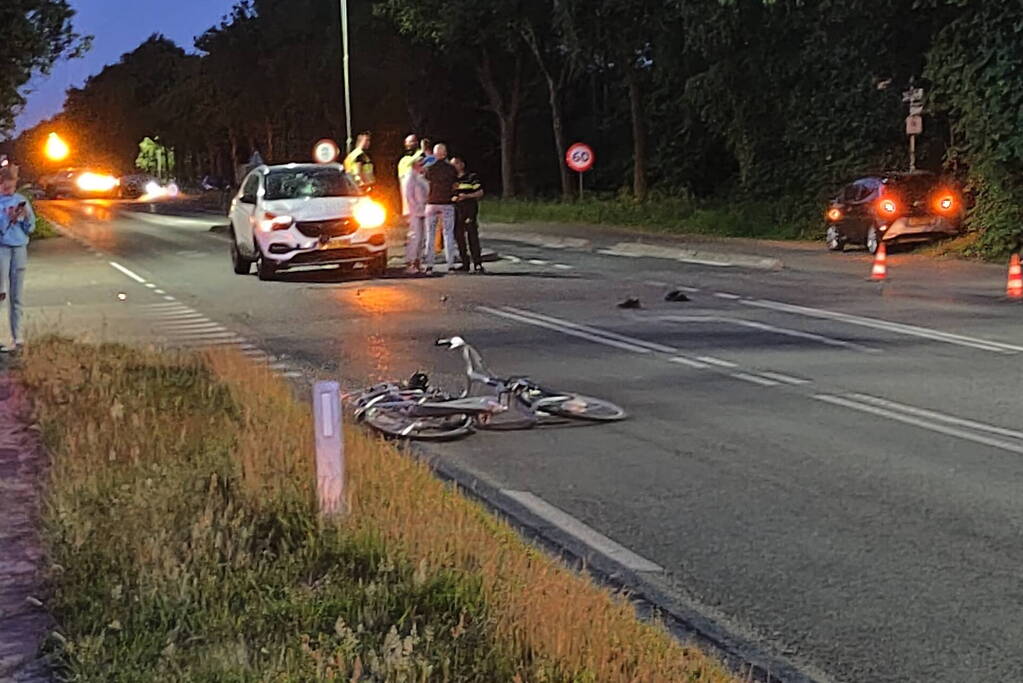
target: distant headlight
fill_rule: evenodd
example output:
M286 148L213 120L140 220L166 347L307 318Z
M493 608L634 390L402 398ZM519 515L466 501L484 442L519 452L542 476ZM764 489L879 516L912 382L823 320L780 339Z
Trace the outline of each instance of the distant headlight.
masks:
M76 183L79 189L88 192L109 192L118 186L119 182L117 178L109 175L85 172L78 177Z
M386 220L387 215L384 207L376 202L368 199L360 202L354 207L354 216L359 225L364 228L377 228L382 226Z
M154 181L149 181L145 186L145 194L156 197L163 194L163 189L158 183Z

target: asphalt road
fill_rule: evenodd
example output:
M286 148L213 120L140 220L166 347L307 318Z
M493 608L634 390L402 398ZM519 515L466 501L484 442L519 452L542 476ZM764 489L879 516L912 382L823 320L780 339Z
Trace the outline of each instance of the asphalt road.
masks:
M897 254L890 261L892 280L882 286L866 281L870 261L862 252L838 255L805 245L647 239L637 253L634 234L568 228L490 229L509 240L487 242L503 256L489 275L405 279L396 273L375 282L335 271L295 272L269 284L231 273L220 217L179 211L168 217L141 205L53 202L42 208L90 248L65 239L36 245L29 278L30 313L38 328L84 329L102 318L104 339L160 339L179 345L236 344L296 377L340 376L348 388L429 368L445 384L458 382L459 359L432 346L435 338L459 333L475 344L498 373L527 374L549 385L608 398L628 408L633 419L612 425L484 434L433 449L440 458L499 489L529 493L650 562L679 600L818 679L849 681L1023 681L1023 543L1023 429L1020 424L1023 307L1004 301L1004 269ZM744 267L757 261L729 253L782 260L785 268ZM689 302L664 302L664 292L682 286ZM616 304L631 295L643 301L641 310L620 310Z

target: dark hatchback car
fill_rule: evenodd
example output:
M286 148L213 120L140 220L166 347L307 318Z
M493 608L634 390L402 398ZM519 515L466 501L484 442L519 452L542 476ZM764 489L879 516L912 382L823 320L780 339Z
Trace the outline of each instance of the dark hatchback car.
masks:
M842 251L847 244L863 245L871 253L875 253L880 244L923 242L959 235L961 229L964 209L962 196L951 183L936 174L918 171L913 173L893 172L864 177L846 185L830 203L826 211L827 229L825 239L828 250Z

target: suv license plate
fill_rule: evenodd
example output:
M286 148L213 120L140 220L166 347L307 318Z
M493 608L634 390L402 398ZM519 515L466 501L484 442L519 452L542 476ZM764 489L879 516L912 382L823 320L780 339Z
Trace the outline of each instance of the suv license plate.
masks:
M916 227L929 225L932 223L932 219L928 217L910 217L908 221L908 225L912 227Z

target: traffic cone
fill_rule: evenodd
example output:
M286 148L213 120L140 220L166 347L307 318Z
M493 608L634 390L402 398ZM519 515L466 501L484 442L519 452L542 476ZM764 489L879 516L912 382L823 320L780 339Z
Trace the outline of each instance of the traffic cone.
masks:
M871 280L878 281L882 281L887 279L887 263L886 246L882 241L876 251L871 276Z
M1023 299L1023 267L1021 267L1021 261L1019 253L1014 253L1011 257L1008 276L1007 289L1007 296L1012 299Z

